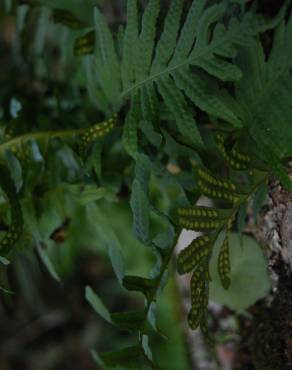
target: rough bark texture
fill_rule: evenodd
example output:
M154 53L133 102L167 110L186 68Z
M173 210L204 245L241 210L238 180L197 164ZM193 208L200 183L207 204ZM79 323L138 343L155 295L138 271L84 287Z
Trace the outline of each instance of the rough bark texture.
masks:
M285 191L278 182L271 182L268 203L259 219L259 223L254 229L254 235L264 247L269 261L269 268L271 273L273 284L273 289L272 296L254 307L254 317L249 344L249 348L252 355L255 370L292 370L292 195Z

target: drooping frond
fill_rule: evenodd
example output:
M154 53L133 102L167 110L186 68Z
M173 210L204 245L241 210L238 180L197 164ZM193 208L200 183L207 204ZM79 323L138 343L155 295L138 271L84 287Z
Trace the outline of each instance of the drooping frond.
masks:
M213 240L208 236L203 236L194 240L190 245L180 252L178 259L178 273L182 274L193 271L197 267L201 264L206 264L211 251L212 245Z
M218 270L222 285L227 290L230 284L230 280L229 276L230 270L229 247L229 244L228 237L226 237L221 248L218 259Z
M192 329L195 329L201 324L205 321L205 313L207 308L209 295L208 269L206 263L203 263L193 272L191 280L191 309L188 318L189 324Z
M209 264L217 243L220 248L217 261L217 268L221 283L224 289L228 289L231 281L231 267L229 253L229 239L228 234L233 224L235 216L239 211L240 207L245 204L255 189L268 179L268 173L259 171L256 183L252 186L239 184L231 181L216 177L206 169L198 166L195 169L197 187L200 192L210 198L218 200L226 206L223 208L196 206L179 208L175 210L173 219L177 226L183 229L193 230L202 232L203 234L195 239L179 253L177 261L178 273L183 274L192 272L191 287L191 309L189 313L189 323L191 328L195 329L200 326L206 340L211 343L212 339L209 335L208 330L207 317L207 311L209 295L209 282L212 278L209 271ZM229 150L224 146L224 153L226 158L234 160L234 158L240 163L246 164L249 157L233 148ZM224 141L220 135L218 145L223 145ZM241 167L235 169L239 171L243 171Z

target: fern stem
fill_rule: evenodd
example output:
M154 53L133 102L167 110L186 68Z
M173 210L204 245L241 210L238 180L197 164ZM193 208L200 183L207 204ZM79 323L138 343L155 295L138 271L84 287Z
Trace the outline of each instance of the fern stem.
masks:
M157 293L162 281L164 275L172 258L172 256L177 245L180 234L178 230L175 235L174 241L173 244L165 257L161 267L160 270L158 277L156 279L156 285L155 287L152 291L148 299L147 304L145 310L145 320L143 325L141 329L141 333L145 327L147 320L147 319L151 305L155 300ZM142 336L140 336L140 343L142 340Z
M25 134L14 138L7 141L1 144L0 145L0 156L2 156L5 152L7 150L14 148L14 147L31 140L50 139L55 137L64 138L73 138L76 136L81 134L87 130L83 128L81 129L70 130L50 131L45 131Z

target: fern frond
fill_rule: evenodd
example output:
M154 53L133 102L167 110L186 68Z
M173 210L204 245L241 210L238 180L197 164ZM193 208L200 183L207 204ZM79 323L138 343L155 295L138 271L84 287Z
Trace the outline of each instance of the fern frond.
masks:
M74 55L77 56L82 56L93 53L94 49L95 39L95 32L93 31L89 31L84 35L79 37L75 40L74 49Z
M144 100L150 84L151 96L153 97L151 107L159 104L159 94L176 122L178 130L184 139L198 147L202 145L202 140L184 94L202 110L214 116L229 122L238 128L241 124L236 112L228 104L231 98L226 98L226 93L220 90L214 79L210 79L210 75L223 81L230 81L237 80L242 76L239 68L230 61L230 57L235 55L235 45L241 42L245 44L253 33L249 28L251 20L248 16L241 21L232 20L225 26L220 21L226 10L225 5L213 5L205 10L206 0L194 1L183 23L181 19L184 5L183 0L173 0L165 18L162 34L158 35L156 25L159 13L160 0L150 0L144 12L142 19L142 29L137 41L132 44L133 51L137 56L135 60L136 66L136 76L132 84L123 85L121 98L131 97L141 94L142 98L144 117L153 115L153 111L148 114L147 111L151 106ZM217 22L217 26L212 33L213 24ZM123 60L124 69L127 63ZM195 71L192 66L198 67Z
M214 80L211 80L209 76L198 70L194 73L190 73L189 67L186 67L173 74L176 84L188 97L195 105L212 116L217 117L227 122L230 122L234 127L238 128L242 127L240 121L232 109L230 109L229 101L226 101L226 92L217 85Z
M140 115L139 112L140 111L139 104L139 96L136 96L132 99L130 111L127 115L123 130L123 144L125 149L128 153L130 155L135 159L137 158L138 152L138 128Z
M103 16L97 8L95 8L95 14L94 12L96 32L98 39L98 44L101 58L104 64L109 66L113 77L119 80L119 64L116 52L112 35L106 21Z
M229 246L229 244L228 237L227 235L221 247L218 259L218 272L224 289L228 289L230 284L230 277L229 279L230 268Z
M158 100L157 94L153 84L147 84L146 86L140 89L141 108L142 110L142 118L150 123L155 124L158 118L159 111Z
M223 225L225 219L230 216L230 212L227 210L220 210L215 208L199 206L195 206L190 208L181 208L177 209L176 213L176 221L178 225L187 229L199 231L210 231L215 230L219 228Z
M159 73L161 70L161 68L165 68L168 64L175 48L179 29L180 27L180 21L183 8L184 2L180 0L172 0L168 13L165 19L163 31L159 40L156 47L156 51L154 60L152 66L152 74Z
M188 272L193 271L196 267L204 262L206 262L210 253L212 246L213 239L206 235L197 238L188 246L181 251L178 257L177 265L179 274L184 274Z
M207 276L206 271L206 264L201 264L194 272L191 279L191 309L189 314L188 319L189 324L192 329L196 329L201 323L208 305L209 289L209 285Z
M29 158L31 149L31 143L35 141L40 149L41 153L45 154L51 139L58 138L77 148L83 152L89 146L94 142L102 139L115 128L116 120L116 115L115 115L108 120L102 122L91 126L92 127L73 130L51 131L44 131L28 133L11 139L0 145L0 157L1 159L5 158L5 151L11 151L16 156L19 161L25 161Z
M127 20L123 43L123 52L122 73L123 85L127 88L134 81L135 77L135 65L133 62L137 59L136 50L133 46L137 44L138 36L138 19L137 0L128 0L127 5Z
M119 106L120 102L119 98L121 86L121 76L120 65L114 43L113 37L104 17L96 7L94 13L96 37L95 54L97 69L99 76L99 83L103 90L108 100L116 111Z
M197 35L197 31L198 25L204 9L206 5L206 0L198 0L193 2L189 11L185 22L182 28L175 50L175 51L169 66L176 65L178 61L188 57L189 54L192 49L195 39Z
M156 25L160 9L160 0L150 0L144 12L142 19L142 29L139 38L137 47L138 51L138 57L136 61L137 65L136 70L136 81L143 79L148 76L152 62L153 55L155 44L156 29Z
M234 147L230 150L228 151L225 145L225 140L223 136L224 135L219 134L216 136L218 143L218 147L223 157L227 163L232 169L241 171L246 170L250 167L251 163L251 157L239 151Z
M211 207L195 206L176 209L174 221L181 229L188 228L204 232L205 233L194 240L184 249L179 253L177 261L177 269L180 274L184 274L193 271L191 283L191 292L192 306L189 315L189 323L191 328L195 329L199 326L207 341L211 344L213 341L208 332L207 315L207 310L209 295L209 282L211 278L209 270L209 263L215 247L215 242L221 242L220 234L227 233L221 246L217 262L217 266L222 285L224 289L228 289L230 282L230 273L231 269L229 255L229 249L228 232L232 226L235 216L239 211L240 207L247 202L250 197L268 178L268 173L258 172L257 180L252 187L246 186L242 187L235 183L213 176L207 169L198 166L196 169L197 186L201 192L211 198L223 200L228 204L228 208L220 209ZM233 155L239 155L235 151Z
M212 175L206 169L199 167L196 170L197 178L198 176L197 185L198 187L203 194L211 198L215 199L219 199L231 202L235 204L239 202L246 192L246 190L241 188L239 185L227 180L218 179Z
M195 120L192 115L187 106L187 103L183 95L176 86L173 80L169 77L165 77L158 80L157 84L159 92L163 98L167 107L172 114L177 124L179 132L189 141L198 145L202 145L202 140L196 124Z

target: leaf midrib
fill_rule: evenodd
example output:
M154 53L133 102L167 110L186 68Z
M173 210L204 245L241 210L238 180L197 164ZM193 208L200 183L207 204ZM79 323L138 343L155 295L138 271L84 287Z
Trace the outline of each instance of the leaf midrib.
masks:
M201 51L196 53L195 54L192 58L188 57L185 61L175 65L171 67L168 67L164 70L160 72L153 74L149 76L143 80L135 84L121 93L121 99L125 98L128 95L142 86L147 84L154 80L155 80L164 75L169 74L174 71L184 66L188 65L193 61L210 53L219 46L224 43L228 40L228 31L226 35L226 36L219 41L214 42L209 44L206 48L201 49ZM235 37L233 32L230 42L232 42L232 39ZM239 32L241 29L241 27L239 27ZM196 48L196 46L193 47Z

